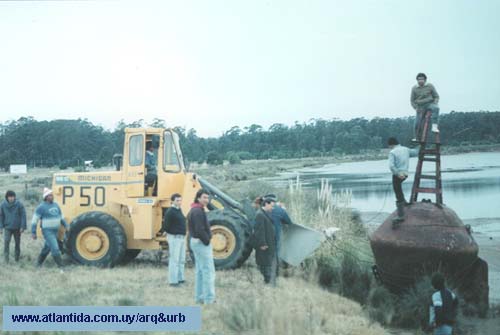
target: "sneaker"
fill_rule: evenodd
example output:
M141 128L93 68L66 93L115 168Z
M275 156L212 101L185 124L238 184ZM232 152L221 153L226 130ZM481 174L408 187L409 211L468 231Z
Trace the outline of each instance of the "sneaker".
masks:
M178 287L179 285L179 283L173 283L168 285L171 287Z
M432 124L432 132L437 133L439 133L438 124L434 124L436 123Z
M179 283L180 284L184 284L185 282L185 280L179 280L178 284Z

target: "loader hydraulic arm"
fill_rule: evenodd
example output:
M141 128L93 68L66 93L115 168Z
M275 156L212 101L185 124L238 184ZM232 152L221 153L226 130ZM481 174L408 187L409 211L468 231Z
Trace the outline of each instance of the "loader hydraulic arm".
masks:
M202 187L210 193L213 198L222 204L225 208L229 208L240 215L244 216L246 219L254 217L254 213L250 213L248 207L244 206L239 202L233 199L228 195L215 186L210 183L203 178L197 177L197 179Z

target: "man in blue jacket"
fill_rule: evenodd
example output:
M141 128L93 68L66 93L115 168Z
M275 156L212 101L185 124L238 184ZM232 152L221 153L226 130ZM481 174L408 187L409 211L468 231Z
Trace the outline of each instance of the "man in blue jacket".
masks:
M40 220L41 229L45 240L44 248L42 249L37 261L37 266L41 268L41 266L50 252L54 260L59 268L63 268L63 264L61 254L57 240L58 231L61 224L63 225L67 231L69 227L65 220L59 207L53 200L52 190L45 188L43 194L44 202L37 207L33 216L32 223L32 239L37 240L36 231L37 224Z
M271 218L272 218L275 231L276 247L276 251L278 261L279 259L279 255L281 244L282 224L293 224L288 214L281 204L279 203L276 194L269 194L264 196L264 199L272 200L275 204L273 207L271 214ZM278 265L277 269L280 267Z
M4 238L4 255L5 263L9 263L10 242L13 235L15 244L15 261L18 262L20 257L20 243L21 235L26 229L26 212L22 203L16 199L16 195L14 191L8 190L5 195L5 198L0 205L0 234L5 229Z

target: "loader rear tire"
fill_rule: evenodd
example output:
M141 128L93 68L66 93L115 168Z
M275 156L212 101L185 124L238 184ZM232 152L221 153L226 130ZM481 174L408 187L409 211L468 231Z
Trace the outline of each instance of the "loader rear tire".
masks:
M74 219L70 226L70 232L67 244L70 254L75 261L83 265L103 267L112 267L120 263L123 259L126 253L126 247L127 243L124 229L116 219L108 214L100 212L87 212Z
M244 219L234 212L227 210L214 210L207 213L212 232L212 244L215 266L217 270L232 269L240 267L250 255L252 251L252 247L250 243L251 227Z

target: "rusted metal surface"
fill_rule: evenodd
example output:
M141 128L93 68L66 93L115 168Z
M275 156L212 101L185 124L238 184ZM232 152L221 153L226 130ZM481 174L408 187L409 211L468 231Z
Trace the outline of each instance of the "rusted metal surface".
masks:
M394 288L404 287L412 283L415 277L421 274L439 269L452 273L457 273L471 267L477 259L478 251L478 246L462 222L453 210L445 206L438 206L432 203L425 203L419 202L405 207L405 220L399 227L393 229L392 221L396 216L395 212L370 236L370 242L382 280Z

